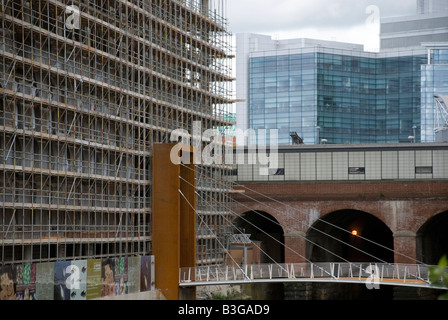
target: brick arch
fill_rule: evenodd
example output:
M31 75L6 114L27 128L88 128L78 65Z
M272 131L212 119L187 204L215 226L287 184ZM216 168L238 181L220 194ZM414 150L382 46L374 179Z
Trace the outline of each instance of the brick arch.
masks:
M258 243L259 249L262 253L259 258L262 263L269 263L273 261L280 263L285 262L285 253L284 228L277 219L278 217L271 214L265 210L257 209L258 208L248 209L247 206L245 212L240 212L238 216L234 221L234 225L245 230L245 233L250 234L250 239L256 243Z
M387 205L378 203L378 201L340 201L334 200L314 202L297 200L284 202L287 206L274 202L265 202L266 206L256 201L248 201L241 204L237 203L233 203L233 210L238 216L249 211L260 211L268 213L278 221L286 233L301 231L300 232L306 233L311 225L318 219L336 211L351 210L361 211L369 214L380 220L390 229L395 232L397 228L394 228L395 223L385 210L385 206L387 210ZM301 223L304 220L305 224ZM286 214L281 214L283 212Z
M319 218L336 211L345 210L356 210L366 212L379 219L395 233L405 232L416 234L421 227L430 219L438 214L448 210L448 205L446 201L432 199L394 200L335 200L313 201L305 201L299 199L286 201L287 205L297 209L298 210L288 210L285 206L275 202L264 202L266 206L256 201L245 201L241 203L234 203L233 210L238 215L252 210L257 211L262 211L270 214L280 223L286 232L302 231L307 232L296 222L305 221L310 225ZM311 211L314 212L312 219L309 216ZM287 214L283 215L279 213L285 212L285 207Z
M285 216L281 216L278 209L274 205L266 206L261 205L256 202L248 202L243 205L234 203L232 206L232 210L238 217L248 212L253 211L264 212L270 215L275 219L276 219L284 231L285 233L287 229L287 224L288 218L287 220ZM234 219L238 219L235 216Z
M273 223L277 224L278 222L279 226L277 227L281 227L284 231L284 226L280 223L279 218L279 216L271 213L270 211L264 210L261 208L255 208L253 209L248 209L239 213L238 212L238 217L235 217L234 221L235 220L239 218L243 215L252 212L257 212L263 215L271 216L274 220L277 220ZM273 219L268 218L271 220ZM261 219L263 219L262 216Z
M417 234L425 224L433 218L448 211L448 203L444 204L436 205L434 205L426 207L420 214L421 218L415 225L415 233Z
M377 201L362 201L364 202L356 201L331 201L322 203L323 207L320 213L320 218L324 217L335 212L347 210L353 210L367 213L378 219L385 224L388 228L392 230L392 226L390 221L388 221L387 216L384 212L380 206Z
M424 263L433 264L438 264L440 258L444 255L448 255L448 236L446 233L446 227L448 224L448 210L444 211L434 215L425 222L418 231L416 236L417 246L417 258Z
M448 205L446 201L422 199L417 199L413 200L385 200L377 201L373 200L359 201L323 201L319 203L320 218L335 211L346 210L356 210L368 213L379 219L394 232L402 232L404 231L416 234L421 227L430 219L435 216L448 210Z
M394 258L393 250L393 232L382 220L368 212L358 209L352 209L342 206L343 209L333 208L332 212L324 215L311 226L307 231L306 236L309 241L306 252L308 259L319 262L327 262L331 259L343 257L348 260L353 262L368 261L387 261L392 262ZM354 236L350 233L354 229L359 237ZM324 233L329 236L323 236ZM322 247L329 250L321 249Z

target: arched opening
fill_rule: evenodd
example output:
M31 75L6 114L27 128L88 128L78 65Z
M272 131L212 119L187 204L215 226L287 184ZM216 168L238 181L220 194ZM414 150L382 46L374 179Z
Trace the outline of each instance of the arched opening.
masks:
M253 243L253 251L258 251L258 257L255 257L255 263L266 263L270 264L279 263L284 263L284 232L282 227L276 219L268 213L260 211L250 211L243 214L235 220L235 225L246 234L250 234L250 238ZM261 284L244 285L244 291L255 300L284 300L284 285L279 283L274 284L270 283L259 283Z
M327 215L313 224L307 232L307 246L306 255L309 260L313 262L389 262L394 262L393 245L393 235L390 229L379 219L368 213L355 210L340 210ZM356 300L371 299L392 300L394 294L392 286L380 286L380 290L369 290L365 284L345 284L317 283L312 285L311 292L313 299L322 300Z
M392 262L394 261L393 246L393 235L391 230L379 219L368 213L355 210L342 210L331 213L314 223L307 232L307 237L310 241L307 242L307 257L310 261L317 262Z
M428 220L420 229L417 233L417 248L418 260L431 265L438 265L440 258L444 255L448 255L448 210L435 216Z
M235 220L235 225L242 231L247 234L250 234L250 239L257 244L260 249L260 254L259 263L284 263L284 232L282 227L276 219L268 213L260 211L250 211L243 214Z

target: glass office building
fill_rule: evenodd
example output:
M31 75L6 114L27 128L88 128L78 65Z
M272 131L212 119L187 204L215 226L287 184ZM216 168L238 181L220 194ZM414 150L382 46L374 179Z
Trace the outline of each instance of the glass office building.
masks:
M422 86L421 117L421 124L422 142L431 142L435 140L435 129L442 127L446 125L445 121L439 113L436 104L434 96L439 95L448 95L448 43L444 44L428 44L429 56L430 57L427 65L422 66L422 74L421 78Z
M317 113L317 103L316 96L317 84L316 57L314 53L271 56L250 59L250 97L249 102L250 128L255 130L266 129L269 136L269 129L279 129L279 144L287 144L290 140L289 134L291 130L306 134L307 140L313 139Z
M266 51L249 57L248 83L248 124L250 129L279 129L279 145L291 144L290 132L295 132L303 139L305 144L317 144L323 140L329 143L388 143L409 142L409 137L414 136L415 141L420 141L421 114L420 110L421 98L421 65L427 63L427 55L425 50L409 51L397 51L385 53L371 53L360 50L314 46L291 50Z
M448 3L444 0L418 0L416 14L410 16L381 18L381 48L380 52L367 52L362 45L302 38L279 40L260 34L238 34L236 40L237 53L236 57L237 129L248 132L252 129L279 129L279 145L292 144L291 132L296 132L306 145L324 142L333 144L348 143L378 143L435 142L435 130L442 125L438 116L435 95L448 95ZM252 139L246 139L244 135L237 138L237 144L260 143Z

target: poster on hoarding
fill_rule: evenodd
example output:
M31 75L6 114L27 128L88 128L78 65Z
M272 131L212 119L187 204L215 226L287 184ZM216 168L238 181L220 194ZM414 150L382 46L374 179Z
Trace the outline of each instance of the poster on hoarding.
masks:
M128 260L128 283L127 281L128 289L128 293L138 293L140 290L140 277L141 257L137 256L133 257L129 257Z
M54 300L87 300L87 260L77 260L75 261L59 261L54 263Z
M117 283L116 290L116 295L121 295L128 294L129 290L128 289L128 258L126 257L120 257L122 258L117 258L118 263L118 267L116 269L116 285Z
M128 293L128 259L123 257L121 258L107 258L102 261L102 271L101 278L102 284L101 297L107 297L121 295Z
M103 297L115 296L152 290L154 286L153 272L154 256L135 256L129 257L67 261L62 261L32 264L0 266L0 300L76 300L97 299Z
M86 300L87 296L87 260L78 260L71 262L71 273L70 292L70 300Z
M40 263L36 264L36 300L54 300L54 262L48 262L46 263Z
M16 285L16 296L17 300L36 300L36 264L25 264L16 266L16 277L15 281Z
M152 290L152 284L153 280L151 277L151 270L153 267L153 256L144 256L142 257L141 258L141 262L140 283L140 291L143 292Z
M92 259L87 261L87 299L96 299L101 298L101 293L102 285L101 281L102 269L102 259Z
M54 300L70 300L70 287L66 283L71 281L71 261L59 261L54 263Z
M0 300L16 300L17 295L16 294L15 274L13 266L2 266L4 267L0 267Z
M22 264L24 265L6 266L0 267L0 300L36 300L36 264Z

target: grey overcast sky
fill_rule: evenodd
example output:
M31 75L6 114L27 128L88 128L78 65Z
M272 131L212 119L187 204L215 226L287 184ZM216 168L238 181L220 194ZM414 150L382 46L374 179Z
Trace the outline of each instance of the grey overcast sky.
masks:
M377 17L381 18L416 14L416 0L227 0L227 15L229 22L229 30L234 34L245 32L267 34L279 39L294 38L311 38L364 44L368 47L375 47L379 30L372 27L379 26ZM375 12L371 10L372 6L379 8Z

